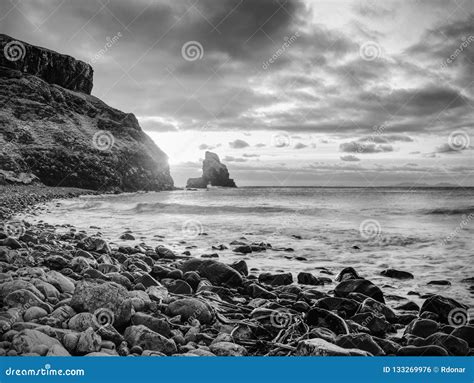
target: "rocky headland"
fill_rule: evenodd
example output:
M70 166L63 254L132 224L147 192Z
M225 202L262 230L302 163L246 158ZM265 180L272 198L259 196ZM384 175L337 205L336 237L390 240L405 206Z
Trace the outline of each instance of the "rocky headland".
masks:
M233 179L231 179L226 165L222 164L217 154L207 151L205 153L205 157L203 161L202 171L203 173L201 177L188 179L186 187L189 188L207 188L208 185L220 187L237 187Z
M93 83L93 70L91 66L72 57L16 40L6 35L0 35L0 136L0 184L40 182L48 186L72 187L103 191L169 190L173 188L173 181L170 175L167 157L141 129L135 116L131 113L125 113L111 107L91 94Z

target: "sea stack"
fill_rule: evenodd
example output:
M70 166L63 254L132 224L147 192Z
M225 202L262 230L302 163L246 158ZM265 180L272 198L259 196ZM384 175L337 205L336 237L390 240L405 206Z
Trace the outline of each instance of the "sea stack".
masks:
M186 187L189 188L207 188L208 185L214 186L225 187L237 187L233 179L230 178L228 170L226 166L220 162L218 155L212 152L206 151L205 154L205 158L203 162L203 173L201 177L188 179Z
M0 183L15 183L17 179L24 183L39 181L48 186L75 187L94 190L108 191L168 190L174 187L169 169L168 158L141 129L135 116L131 113L125 113L113 108L91 95L93 84L93 70L90 65L72 57L16 40L0 33Z

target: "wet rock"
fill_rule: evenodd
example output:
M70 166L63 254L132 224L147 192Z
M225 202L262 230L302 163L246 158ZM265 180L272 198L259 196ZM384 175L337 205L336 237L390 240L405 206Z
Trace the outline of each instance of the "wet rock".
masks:
M463 325L465 326L460 326L455 328L450 334L458 338L462 339L468 343L470 348L474 348L474 326L470 325Z
M239 261L234 263L229 266L236 270L244 276L248 276L249 274L247 263L243 260L241 260Z
M308 285L324 285L324 281L323 281L312 274L307 272L300 272L297 277L298 283Z
M339 283L335 288L334 292L336 297L348 297L350 293L360 293L372 298L382 303L385 303L382 291L378 287L368 280L362 279L348 279Z
M252 253L252 247L249 245L241 245L243 246L239 246L233 249L233 253L234 252L245 254Z
M163 285L167 288L170 293L184 295L190 295L194 292L192 288L186 281L178 279L162 279L161 281Z
M43 264L47 267L53 270L60 270L69 266L69 260L66 260L63 256L57 255L51 255L47 257L43 260Z
M433 285L446 286L450 286L451 284L451 282L447 280L433 280L428 282L427 285Z
M387 355L395 355L401 347L399 344L391 340L387 339L380 338L373 336L372 338L383 350Z
M433 334L426 338L421 345L436 345L441 347L447 350L450 355L457 356L466 356L469 352L469 346L467 342L463 340L452 335L442 333L438 332L438 333Z
M243 281L242 276L238 271L227 265L218 261L212 260L191 259L184 262L179 268L185 273L189 271L195 271L199 273L199 275L209 280L214 285L226 285L232 287L237 287L241 286Z
M99 237L86 237L77 245L84 250L89 251L93 251L99 253L104 253L109 254L111 253L111 249L108 243L103 239Z
M317 338L312 338L314 339L303 340L298 343L297 348L294 354L298 356L366 356L371 355L365 351L355 349L343 348L334 344L330 343L323 339Z
M390 329L390 325L385 319L382 315L378 315L372 312L370 313L360 313L355 315L350 319L355 322L370 330L371 334L376 335L383 335Z
M169 315L174 316L181 315L182 322L189 322L196 318L202 324L209 324L213 322L214 316L210 306L202 301L198 299L194 298L185 298L183 299L179 299L169 304L168 309Z
M109 310L112 314L114 326L123 326L129 323L132 313L132 305L127 291L124 287L112 282L106 282L102 284L98 284L86 281L80 281L77 285L70 303L71 307L75 310L79 312L87 311L93 313L100 309Z
M210 345L210 349L212 353L218 356L246 356L247 354L247 350L242 346L235 343L227 342L218 342Z
M373 355L378 356L386 355L381 347L375 342L369 334L348 334L346 335L342 335L337 337L336 345L345 348L354 348L366 351Z
M413 274L410 273L406 271L404 271L393 269L387 269L379 273L382 275L389 278L402 279L412 279L414 278Z
M131 241L135 240L135 237L130 233L125 233L120 236L121 241L122 240Z
M438 315L440 321L447 324L450 317L456 312L455 309L459 309L468 310L468 306L460 303L451 298L440 296L442 295L434 295L425 300L420 310L420 314L426 312L430 312L434 313Z
M143 349L161 352L167 355L173 354L177 352L177 348L175 342L172 340L167 338L143 325L136 325L128 327L125 331L124 336L126 341L131 347L138 346Z
M142 284L145 288L145 289L151 286L160 286L160 284L157 280L147 273L143 273L140 277L136 279L136 284Z
M391 308L382 303L371 298L366 298L362 303L360 309L360 313L368 312L372 312L383 315L389 322L393 323L397 321L397 316Z
M155 248L156 255L157 254L160 259L176 259L177 257L175 253L167 247L160 245Z
M409 301L396 307L395 308L395 309L400 310L419 311L420 307L414 302L413 301Z
M262 283L274 286L288 285L292 283L293 283L293 278L291 273L283 273L277 274L267 273L264 273L260 274L258 279L260 283Z
M332 311L337 311L338 315L342 315L344 317L350 317L354 315L359 310L360 304L356 301L347 298L333 297L326 297L319 299L316 303L316 305L321 308Z
M448 352L444 348L434 345L429 345L427 346L409 346L401 347L396 354L398 356L449 356Z
M339 316L330 311L320 308L314 307L309 310L305 318L306 323L310 326L321 327L329 328L332 331L337 335L342 334L349 334L349 330L347 325L345 321Z
M277 295L265 289L259 285L255 283L254 283L247 287L248 296L249 295L253 298L275 299L277 299Z
M439 330L439 324L433 320L427 319L416 319L410 323L405 330L405 334L409 334L414 335L418 337L425 338L435 333Z

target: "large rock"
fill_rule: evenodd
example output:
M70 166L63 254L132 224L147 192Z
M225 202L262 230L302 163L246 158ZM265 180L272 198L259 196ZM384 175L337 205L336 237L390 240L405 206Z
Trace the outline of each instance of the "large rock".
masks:
M114 109L90 94L92 86L92 67L73 58L21 42L18 46L24 53L18 61L7 60L4 50L11 41L10 37L0 34L0 170L7 171L10 177L21 178L21 172L38 177L42 183L51 186L71 186L89 189L134 191L139 190L168 190L173 188L173 181L169 172L168 158L141 129L135 115Z
M355 348L366 351L376 356L381 356L386 354L381 347L377 344L369 334L362 334L352 334L342 335L337 338L336 344L344 348Z
M91 66L70 56L60 54L45 48L34 46L22 41L15 40L11 37L6 35L0 34L0 46L2 54L0 56L0 65L11 69L15 69L21 72L36 76L51 84L55 84L67 89L84 93L90 94L93 86L93 70Z
M55 347L57 353L59 349L63 350L63 353L67 355L69 354L63 347L60 342L56 339L45 334L37 330L31 329L25 329L14 336L12 343L12 348L18 352L19 354L23 354L33 352L39 346L45 346L49 350Z
M310 326L321 327L327 328L334 332L336 335L343 334L349 334L349 330L347 325L345 321L340 317L336 314L332 312L318 307L315 307L308 311L305 319L306 323Z
M216 285L226 285L232 287L237 287L242 285L243 280L241 274L233 268L225 264L218 261L212 260L191 259L185 262L179 267L183 272L194 271L198 272L201 276L208 279L212 283Z
M462 304L451 298L440 296L442 295L434 295L425 300L420 310L420 315L424 312L432 312L438 315L441 322L446 324L450 321L456 324L456 318L460 313L462 317L463 316L467 317L467 311L469 307L463 304Z
M203 162L203 172L202 177L196 178L189 178L187 184L186 188L206 188L209 184L213 186L230 187L237 187L233 179L230 179L229 173L226 165L222 164L217 154L207 151L205 153L205 158Z
M96 315L98 320L101 325L105 324L104 321L108 323L113 323L114 326L119 327L123 326L129 323L132 315L132 303L129 297L127 290L122 286L112 282L108 282L101 284L85 281L81 281L77 285L70 303L71 307L78 312L82 312L87 311Z
M182 322L187 322L191 323L193 319L197 319L202 324L209 324L213 322L214 316L211 308L207 304L200 300L195 298L183 298L175 301L169 304L168 309L168 313L172 316L176 316L180 315Z
M349 294L354 292L363 294L376 300L382 303L385 303L383 293L378 287L368 280L364 279L349 279L341 281L336 287L334 291L336 296L346 298Z
M124 336L130 347L138 346L145 350L159 351L167 355L173 354L177 352L176 344L172 339L168 339L160 334L153 331L147 327L143 325L129 326L125 331Z

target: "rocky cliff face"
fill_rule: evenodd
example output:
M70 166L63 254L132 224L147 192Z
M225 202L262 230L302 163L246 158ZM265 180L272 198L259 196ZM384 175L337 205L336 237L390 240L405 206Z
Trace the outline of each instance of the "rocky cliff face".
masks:
M205 157L203 164L203 173L202 177L196 178L192 178L188 179L186 188L206 188L209 184L213 186L228 187L236 187L234 180L230 178L228 170L226 165L222 164L217 154L207 151L206 150Z
M7 36L0 34L0 169L8 172L34 174L45 184L51 186L71 186L96 190L118 190L125 191L148 190L161 190L173 188L173 181L169 172L168 158L141 129L134 115L116 110L90 94L92 87L92 69L88 64L46 49L13 40ZM11 50L14 42L21 53L17 56Z

